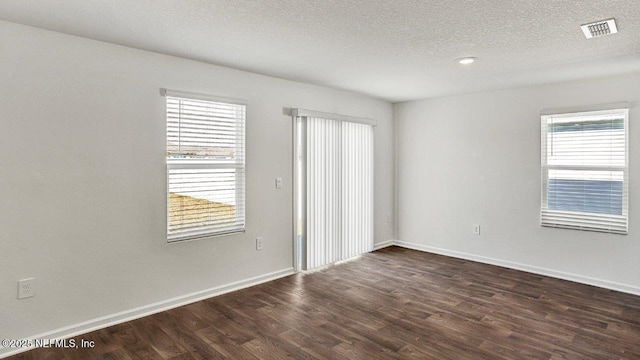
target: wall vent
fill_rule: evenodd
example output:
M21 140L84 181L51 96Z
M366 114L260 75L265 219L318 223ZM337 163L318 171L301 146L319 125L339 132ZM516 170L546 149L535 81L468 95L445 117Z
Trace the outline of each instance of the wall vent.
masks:
M584 34L587 39L613 34L618 32L616 24L614 18L606 20L599 21L592 23L581 25L581 28Z

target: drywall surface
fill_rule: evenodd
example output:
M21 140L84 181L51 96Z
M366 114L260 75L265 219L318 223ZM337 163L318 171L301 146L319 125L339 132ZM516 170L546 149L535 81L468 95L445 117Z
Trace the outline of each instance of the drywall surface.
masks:
M520 268L537 269L574 279L586 279L599 283L640 293L640 227L640 145L640 107L640 74L594 80L482 93L394 104L398 133L398 239L413 247L474 258L493 259L492 263L521 264ZM629 142L630 146L630 214L628 235L617 235L540 227L541 183L540 160L540 111L546 109L593 106L622 101L630 102ZM481 224L481 235L472 235L472 224Z
M375 238L378 243L394 238L393 223L386 222L386 214L393 212L393 147L392 104L360 95L268 77L0 21L0 170L0 229L0 338L21 338L246 279L289 269L293 266L292 225L292 119L285 108L297 107L369 118L379 121L375 133ZM162 88L247 100L246 233L170 245L166 241L165 99L158 92ZM17 300L17 280L34 276L36 297ZM264 236L264 250L255 252L255 237ZM283 177L283 189L276 189L274 178Z

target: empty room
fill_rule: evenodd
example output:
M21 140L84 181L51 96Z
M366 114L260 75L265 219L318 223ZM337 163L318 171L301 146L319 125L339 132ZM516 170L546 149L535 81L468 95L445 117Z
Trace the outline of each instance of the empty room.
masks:
M409 0L405 1L209 0L2 0L0 8L0 358L7 359L546 359L640 359L640 125L640 3L636 0Z

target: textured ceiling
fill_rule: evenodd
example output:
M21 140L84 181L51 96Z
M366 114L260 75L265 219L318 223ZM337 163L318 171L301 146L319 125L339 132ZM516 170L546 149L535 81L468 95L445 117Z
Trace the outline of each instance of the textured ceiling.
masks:
M1 0L0 19L84 37L289 79L358 92L394 102L414 99L636 72L640 70L640 0L395 0L179 0ZM580 29L580 24L615 17L620 33L590 40L585 39ZM478 63L464 67L453 61L462 56L477 56Z

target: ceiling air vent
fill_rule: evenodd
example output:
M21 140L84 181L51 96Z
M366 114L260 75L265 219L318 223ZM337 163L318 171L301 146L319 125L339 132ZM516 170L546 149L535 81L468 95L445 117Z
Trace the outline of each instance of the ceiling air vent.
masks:
M603 36L611 34L618 32L616 24L614 19L610 19L587 24L581 25L581 28L584 34L587 39Z

